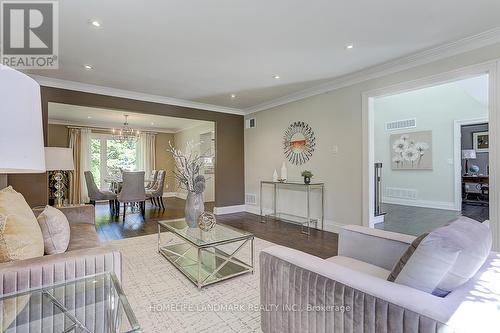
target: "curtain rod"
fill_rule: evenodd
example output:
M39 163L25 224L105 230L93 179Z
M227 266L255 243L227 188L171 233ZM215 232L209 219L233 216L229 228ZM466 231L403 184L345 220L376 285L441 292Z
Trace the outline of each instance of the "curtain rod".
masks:
M98 127L80 126L75 126L67 125L66 127L69 129L81 129L86 128L92 130L101 130L108 131L112 132L113 129L112 128L102 127ZM145 130L139 130L140 133L159 134L157 132L153 132Z

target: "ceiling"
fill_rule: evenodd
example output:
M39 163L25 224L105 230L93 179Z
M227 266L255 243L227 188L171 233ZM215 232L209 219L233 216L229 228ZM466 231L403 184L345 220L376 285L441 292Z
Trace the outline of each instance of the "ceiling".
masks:
M245 109L325 83L337 77L443 44L477 34L499 26L500 0L457 1L453 0L423 0L419 1L399 0L338 0L268 0L264 1L222 0L215 2L203 0L184 1L180 0L88 0L84 1L60 1L59 69L32 71L33 74L54 78L238 109ZM102 25L97 28L89 23L97 19ZM92 64L93 70L85 70L83 64ZM354 48L345 49L352 42Z
M115 110L87 107L55 103L49 103L48 113L49 123L82 126L105 128L118 128L122 126L125 120L124 115L128 115L128 122L131 127L138 130L170 133L174 133L203 124L211 123L211 122L164 116L153 115L149 115L141 113L127 112Z

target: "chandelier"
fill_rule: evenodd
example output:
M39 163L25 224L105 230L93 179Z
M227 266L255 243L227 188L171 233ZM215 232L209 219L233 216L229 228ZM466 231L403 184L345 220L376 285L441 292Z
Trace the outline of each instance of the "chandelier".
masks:
M135 130L129 126L128 119L128 115L125 115L125 122L124 122L122 127L118 129L113 129L112 131L113 135L113 139L121 141L135 141L138 139L140 132L137 130Z

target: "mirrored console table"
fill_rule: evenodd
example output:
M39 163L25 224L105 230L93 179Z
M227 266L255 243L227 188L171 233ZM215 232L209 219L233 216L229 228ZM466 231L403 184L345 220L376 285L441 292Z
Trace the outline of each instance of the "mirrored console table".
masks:
M301 225L301 232L308 235L310 234L310 229L311 225L318 229L319 225L321 230L323 230L324 218L324 183L312 183L308 184L297 182L283 182L261 181L260 186L260 209L261 223L265 223L269 219L276 219ZM279 211L277 205L278 197L280 189L289 188L289 187L302 188L305 193L305 200L306 216L299 216ZM273 188L273 213L264 215L263 212L263 189L264 185L271 185ZM320 218L311 218L311 192L316 190L320 192L321 207Z

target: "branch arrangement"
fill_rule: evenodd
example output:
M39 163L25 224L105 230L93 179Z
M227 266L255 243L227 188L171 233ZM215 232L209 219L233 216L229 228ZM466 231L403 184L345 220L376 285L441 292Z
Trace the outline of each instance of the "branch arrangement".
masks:
M190 192L199 193L203 193L205 189L205 177L199 173L206 164L206 158L210 158L211 156L199 154L195 149L196 145L189 141L186 146L186 152L184 153L180 150L175 149L169 140L169 151L174 159L176 167L174 175L180 187Z

